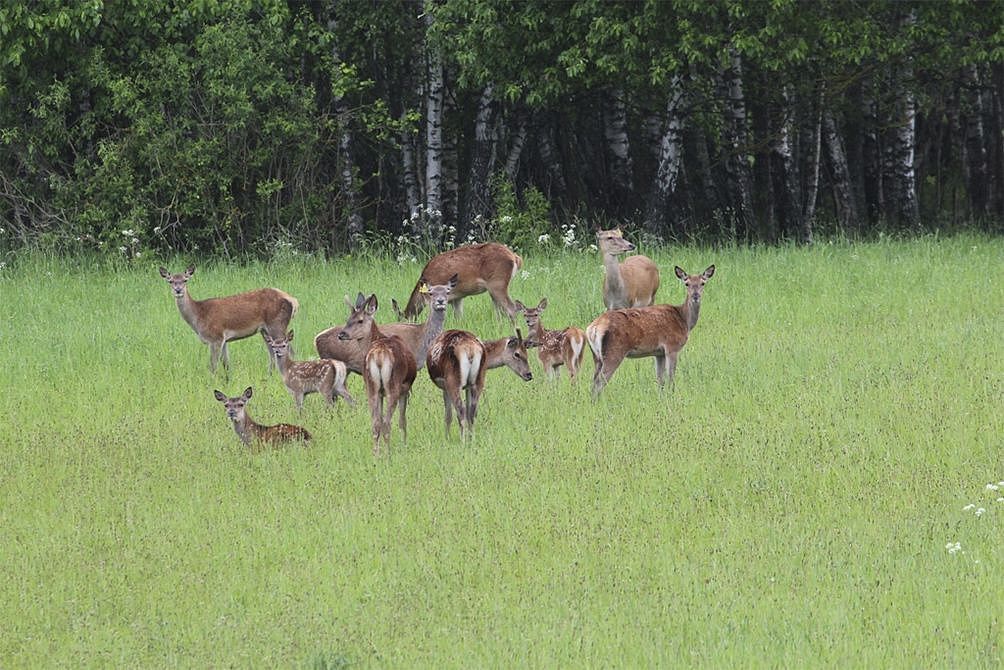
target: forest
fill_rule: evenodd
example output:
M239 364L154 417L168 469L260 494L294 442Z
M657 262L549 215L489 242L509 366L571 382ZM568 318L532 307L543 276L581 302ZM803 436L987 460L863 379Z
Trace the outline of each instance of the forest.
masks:
M329 2L186 0L152 3L141 0L15 0L0 9L0 251L37 248L66 252L93 250L132 257L169 252L266 257L285 246L328 255L403 243L430 250L493 237L518 247L536 244L543 234L579 244L596 225L623 225L645 242L802 243L837 234L853 237L977 228L999 233L1004 214L1004 2L965 2L670 0L611 2L596 0L333 0Z

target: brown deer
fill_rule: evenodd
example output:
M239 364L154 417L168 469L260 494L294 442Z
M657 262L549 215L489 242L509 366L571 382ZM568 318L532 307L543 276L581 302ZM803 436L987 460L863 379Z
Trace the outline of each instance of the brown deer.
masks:
M608 310L629 307L642 307L652 305L660 283L659 271L654 262L646 256L638 255L628 257L620 264L616 257L623 253L635 250L635 245L623 238L620 228L596 231L596 238L605 269L603 288L604 304Z
M323 359L308 361L294 361L291 343L294 337L294 331L290 330L285 336L273 338L266 334L265 338L277 363L285 385L292 396L298 410L302 410L304 395L316 392L320 393L329 405L333 404L337 397L343 397L350 406L354 406L354 401L345 386L347 371L346 365L341 361L330 359Z
M425 266L404 310L404 316L410 319L416 318L425 306L420 290L423 283L443 284L453 275L457 275L459 280L449 301L458 317L462 316L462 299L488 291L497 310L514 320L515 306L508 294L508 284L522 266L522 258L503 244L493 242L456 248L436 255Z
M527 347L519 329L516 336L487 341L483 340L482 343L485 347L487 359L487 369L490 370L505 366L509 368L512 372L525 381L532 381L532 374L529 365Z
M540 316L549 303L545 296L535 308L528 308L519 301L515 303L518 310L523 312L528 329L528 340L538 348L538 357L547 374L549 379L554 379L558 372L557 368L564 364L568 369L570 380L575 380L582 362L585 346L585 334L580 328L573 326L560 330L549 330L544 328Z
M448 330L437 336L430 347L426 366L431 379L443 392L445 412L445 431L448 438L452 421L452 411L455 407L462 440L470 434L477 412L478 402L483 390L489 359L487 345L470 332L459 330ZM521 334L517 330L517 337L500 340L501 346L494 347L496 367L507 365L526 381L532 379ZM466 400L462 395L466 390Z
M214 390L214 397L224 405L228 417L232 420L235 431L245 445L251 446L254 441L265 443L277 444L296 440L307 441L312 439L310 433L303 428L288 424L279 424L272 426L266 426L256 423L246 411L246 404L252 396L252 387L247 387L241 396L233 397L228 397L219 390Z
M455 274L446 283L429 286L423 283L420 287L420 295L423 301L431 304L431 313L423 325L409 322L384 324L379 328L386 335L394 335L400 337L412 354L418 366L424 366L426 354L429 344L443 329L450 293L457 284L458 278ZM349 371L362 375L364 359L371 343L364 336L361 340L352 339L346 340L339 337L342 327L332 327L318 334L314 339L315 347L320 357L340 360L345 363ZM360 293L354 304L346 298L346 301L352 311L358 310L365 302L366 298Z
M263 288L231 296L198 300L193 299L188 292L187 282L195 272L195 266L191 265L183 273L173 274L163 267L159 267L160 274L170 285L181 315L210 350L210 369L214 374L221 355L225 373L229 376L229 365L228 342L248 337L257 332L275 337L285 333L290 321L298 309L298 301L287 293L274 288ZM270 351L268 369L271 374L274 361Z
M597 317L586 329L586 335L596 365L592 392L595 399L626 357L635 358L654 356L656 360L656 372L659 385L663 386L667 377L672 384L679 352L687 341L689 333L698 321L701 299L705 284L715 271L715 266L711 265L700 275L689 275L677 265L674 271L686 287L687 297L682 305L659 305L647 307L610 310Z
M345 325L338 334L339 340L369 341L368 350L365 356L362 371L370 407L374 442L374 454L379 455L381 438L389 452L390 446L390 424L395 408L400 407L399 414L400 427L406 443L406 410L411 387L415 379L417 370L414 356L400 337L383 333L372 318L378 306L376 295L370 295L361 306L353 311Z

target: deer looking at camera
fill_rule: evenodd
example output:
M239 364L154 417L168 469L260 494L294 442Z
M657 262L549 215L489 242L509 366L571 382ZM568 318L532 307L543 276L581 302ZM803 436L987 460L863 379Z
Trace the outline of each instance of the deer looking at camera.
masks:
M183 273L173 274L163 267L159 267L160 274L170 285L181 315L210 350L209 370L214 373L221 356L225 372L229 375L228 342L251 336L257 332L275 337L283 335L298 308L298 301L287 293L274 288L263 288L231 296L196 300L189 295L187 283L196 270L192 264ZM268 369L271 374L274 362L270 352Z
M652 305L660 283L659 271L654 262L646 256L638 255L628 257L620 264L617 259L618 255L635 250L635 245L623 238L620 228L596 231L597 244L604 264L605 272L603 287L604 304L608 310L629 307L642 307Z
M379 327L384 334L397 336L405 343L419 367L424 366L426 354L429 344L443 329L450 293L457 284L458 276L453 274L446 283L433 285L422 284L419 288L420 298L432 308L426 323L418 324L409 322L384 324ZM367 338L346 340L339 337L342 327L332 327L318 334L314 339L315 347L320 357L339 360L345 363L349 371L362 374L364 359L371 343ZM346 302L352 311L359 310L367 299L360 293L354 304L346 298Z
M452 409L456 409L462 440L469 436L477 413L479 399L483 391L486 373L492 361L495 367L507 366L527 382L532 378L521 333L517 329L517 337L498 340L500 346L493 343L484 343L470 332L459 330L449 330L440 334L432 343L426 364L430 378L442 390L445 410L445 430L448 438L452 421ZM492 347L493 360L490 361L488 346Z
M405 443L407 439L406 418L407 403L417 370L414 356L400 337L386 334L379 329L373 317L378 305L376 295L370 295L359 308L354 309L345 325L338 333L339 340L369 343L362 370L370 408L374 443L374 454L379 456L381 438L389 452L391 421L395 408L400 407L399 414L400 426Z
M522 266L522 258L503 244L493 242L460 247L438 254L426 264L403 312L405 318L414 319L421 313L425 305L420 289L423 284L445 284L453 274L458 276L458 282L451 294L450 303L458 317L462 317L462 299L488 291L497 310L514 320L515 306L508 294L508 284Z
M538 347L538 357L547 374L549 379L554 379L558 372L557 368L564 364L568 370L570 379L575 380L583 358L585 346L585 333L577 327L573 326L560 330L548 330L543 327L541 316L549 303L545 296L534 309L526 307L520 301L516 301L517 310L523 312L528 330L528 342Z
M626 357L635 358L653 356L656 360L656 372L659 385L663 386L667 378L672 383L679 353L688 340L689 333L697 323L705 284L715 272L715 266L711 265L700 275L689 275L677 265L674 273L685 284L687 295L683 305L659 305L647 307L610 310L597 317L586 329L586 335L596 365L592 392L595 399Z
M241 396L233 397L228 397L219 390L214 390L214 397L224 405L228 417L233 423L235 431L245 445L252 446L252 442L258 442L276 444L298 440L303 441L308 441L312 439L310 433L303 428L288 424L279 424L272 426L266 426L256 423L246 411L246 404L252 396L252 387L247 387Z
M345 386L347 371L346 365L341 361L330 359L323 359L308 361L294 361L291 344L295 332L291 330L283 337L273 338L265 333L265 338L277 363L285 385L292 396L298 410L302 410L304 395L316 392L320 393L329 406L335 402L336 397L343 397L350 406L354 406L354 401Z

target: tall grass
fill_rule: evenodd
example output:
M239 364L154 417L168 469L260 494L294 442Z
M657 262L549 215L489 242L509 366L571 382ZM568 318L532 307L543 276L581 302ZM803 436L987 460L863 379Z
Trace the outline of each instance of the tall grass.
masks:
M652 358L625 362L595 405L589 398L590 356L579 383L520 380L503 369L490 373L473 444L443 437L441 394L421 371L410 404L408 446L394 426L391 457L374 460L366 407L330 409L310 395L300 416L277 376L267 377L265 348L257 337L231 345L231 380L209 376L207 350L183 321L154 265L118 268L25 257L0 270L0 418L0 621L0 667L69 665L135 667L556 666L1001 666L1003 492L986 488L1004 477L1004 244L999 238L961 237L812 248L669 249L653 255L663 273L662 302L683 299L672 265L694 272L716 262L699 322L680 358L674 391L657 392ZM345 320L344 294L375 291L384 305L407 296L421 266L371 260L290 261L274 264L199 267L189 286L197 298L274 284L298 297L301 309L295 320L299 357L313 356L312 334ZM510 293L528 304L547 296L546 326L585 325L602 309L600 262L595 256L529 256ZM211 390L235 394L250 384L256 389L248 410L259 422L299 422L315 434L314 446L251 454L239 443ZM467 300L463 322L446 321L493 338L510 332L483 296ZM361 379L353 375L349 390L364 400Z

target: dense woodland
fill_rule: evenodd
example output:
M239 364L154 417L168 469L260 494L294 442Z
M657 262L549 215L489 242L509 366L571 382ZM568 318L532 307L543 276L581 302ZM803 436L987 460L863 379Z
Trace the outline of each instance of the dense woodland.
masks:
M811 242L818 236L979 226L1000 231L1004 220L1004 2L935 2L684 0L608 2L597 0L334 0L330 2L177 0L167 2L87 0L13 0L0 7L0 249L43 248L268 255L280 245L336 253L379 241L407 240L433 249L491 236L520 245L571 229L581 241L588 226L621 223L649 241Z

